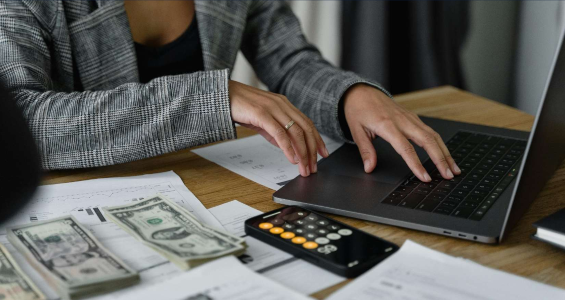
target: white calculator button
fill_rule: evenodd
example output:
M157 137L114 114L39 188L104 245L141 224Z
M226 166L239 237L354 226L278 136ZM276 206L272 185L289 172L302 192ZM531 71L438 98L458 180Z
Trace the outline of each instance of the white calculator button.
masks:
M326 236L326 237L331 240L339 240L341 237L341 235L335 233L331 233Z
M348 236L352 234L352 231L349 229L340 229L339 231L338 229L338 234L342 235L343 236Z
M321 245L324 245L329 243L330 241L329 239L322 237L320 237L315 239L315 242Z

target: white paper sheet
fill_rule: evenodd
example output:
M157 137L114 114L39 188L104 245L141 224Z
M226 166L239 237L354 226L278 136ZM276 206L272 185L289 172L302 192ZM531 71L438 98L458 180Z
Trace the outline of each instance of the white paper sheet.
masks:
M465 259L452 257L407 240L399 251L329 297L328 300L376 300L380 299L393 300L414 300L418 299L437 300L447 300L451 299L466 300L500 300L565 299L565 290L560 289L507 273L489 268Z
M302 260L298 259L287 253L249 236L246 236L246 240L249 247L244 255L238 258L251 269L289 288L306 295L309 295L341 282L346 279L341 277ZM244 204L236 200L209 209L222 224L227 231L238 236L245 236L244 226L244 221L251 217L261 214L262 212Z
M298 166L291 164L281 150L271 144L258 134L250 137L235 140L214 145L193 150L193 152L229 170L267 187L276 190L280 189L285 184L299 175ZM330 154L339 148L343 143L337 142L330 139L322 135L322 137ZM318 154L318 161L322 158Z
M161 283L130 291L127 289L98 299L120 299L153 300L157 299L178 300L258 300L303 300L312 299L285 288L277 283L257 274L245 267L234 256L228 256L205 264L181 275Z
M125 232L112 222L108 222L99 208L107 206L115 206L137 201L149 196L160 193L189 210L200 220L205 223L218 228L223 228L219 222L186 187L180 178L173 171L162 173L131 177L99 179L63 184L41 186L31 202L15 216L0 226L0 242L7 246L9 251L24 270L47 296L50 300L58 297L42 278L6 240L5 228L12 225L50 219L70 214L76 217L81 223L91 230L101 243L130 266L140 273L143 285L160 282L182 272L156 252L145 246Z

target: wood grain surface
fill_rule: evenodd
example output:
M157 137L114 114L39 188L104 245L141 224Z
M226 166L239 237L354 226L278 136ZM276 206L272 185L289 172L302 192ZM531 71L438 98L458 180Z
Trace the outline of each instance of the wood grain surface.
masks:
M518 225L500 245L487 245L406 229L338 216L331 216L341 221L400 245L407 239L453 256L458 256L470 259L483 265L529 278L544 283L565 288L565 252L541 242L530 239L530 235L535 231L531 224L539 219L565 207L565 168L563 163ZM186 149L178 152L130 163L100 168L49 172L44 175L43 184L63 183L90 179L123 176L132 176L173 170L180 176L188 188L209 208L228 202L235 199L262 211L267 211L281 207L272 201L273 190L260 185L204 159ZM498 127L529 131L533 123L534 117L518 110L449 86L445 86L396 96L396 101L404 107L420 115ZM340 284L312 295L319 300L324 298L348 282ZM238 126L238 138L254 135L253 131Z

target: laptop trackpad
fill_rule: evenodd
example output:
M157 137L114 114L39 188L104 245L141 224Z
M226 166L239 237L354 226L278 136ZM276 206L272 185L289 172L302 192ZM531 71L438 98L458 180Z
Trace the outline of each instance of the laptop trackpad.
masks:
M377 152L377 165L374 171L370 175L364 172L363 162L358 149L357 145L345 144L319 165L319 172L324 172L367 180L392 184L396 184L407 177L411 172L403 159L394 149L390 144L383 139L378 138L373 141ZM418 155L423 162L428 157L424 150L416 145L414 146Z

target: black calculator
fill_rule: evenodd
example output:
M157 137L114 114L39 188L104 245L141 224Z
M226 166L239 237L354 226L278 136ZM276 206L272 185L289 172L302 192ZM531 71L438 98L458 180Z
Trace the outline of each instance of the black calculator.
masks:
M245 220L245 230L246 234L336 274L349 278L356 277L386 258L397 250L398 246L394 244L332 219L298 206L288 206Z

